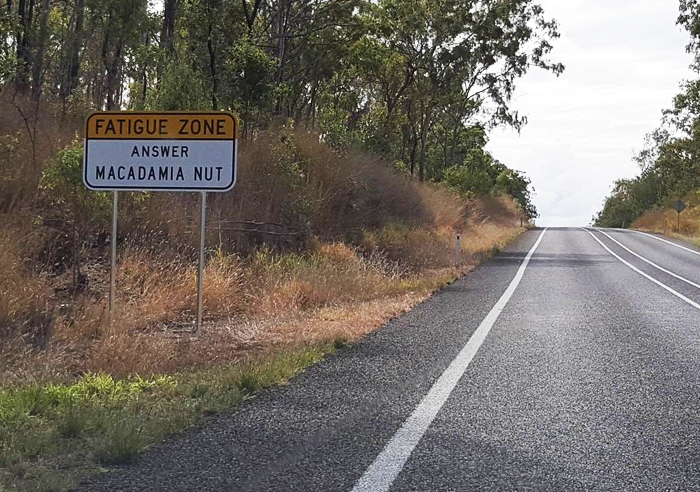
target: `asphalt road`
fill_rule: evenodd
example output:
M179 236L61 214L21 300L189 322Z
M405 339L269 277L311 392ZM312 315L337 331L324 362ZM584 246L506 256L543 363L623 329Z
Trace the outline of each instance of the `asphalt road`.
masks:
M133 465L114 470L83 486L85 491L515 491L607 490L612 491L700 491L700 252L688 245L678 246L638 232L611 230L550 229L529 231L498 256L359 343L336 354L294 379L288 386L267 391L231 413L217 417L212 424L169 441L148 452Z

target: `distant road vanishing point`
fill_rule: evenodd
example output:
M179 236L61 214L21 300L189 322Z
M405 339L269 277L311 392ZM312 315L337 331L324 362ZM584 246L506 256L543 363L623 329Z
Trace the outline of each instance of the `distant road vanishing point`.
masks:
M265 391L232 412L215 418L212 424L177 437L148 451L131 466L121 467L82 485L85 491L397 491L700 491L700 250L679 241L633 231L549 228L528 231L496 257L380 330L304 372L285 387Z

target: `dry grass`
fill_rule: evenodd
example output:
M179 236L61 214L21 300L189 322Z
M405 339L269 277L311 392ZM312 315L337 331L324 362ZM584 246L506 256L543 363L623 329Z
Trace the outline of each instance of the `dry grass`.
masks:
M210 195L209 212L210 229L208 235L209 243L221 243L224 250L246 255L265 245L294 250L305 250L311 238L319 238L327 242L340 241L357 244L364 231L378 229L395 222L418 226L453 227L463 220L465 204L452 193L442 188L424 185L394 173L387 164L375 156L357 152L342 157L319 142L318 136L281 130L280 133L271 132L241 146L239 157L238 182L233 192L221 195ZM195 247L197 237L198 197L187 194L157 194L149 197L141 208L130 208L120 228L126 236L146 235L156 230L166 243ZM286 230L296 231L298 235L278 236L271 234L279 231L273 224L284 224ZM241 223L253 220L264 225L248 228L250 232L241 232ZM221 220L223 226L220 237L217 227ZM172 214L175 208L181 213Z
M20 333L39 337L46 328L47 318L51 315L47 311L46 301L51 294L45 274L35 271L30 257L26 255L33 250L35 240L30 230L9 222L0 222L0 230L4 231L0 237L0 263L3 271L0 277L0 341L9 339L13 333Z
M51 342L47 347L38 348L19 343L8 345L7 351L16 354L0 373L0 382L6 384L22 380L70 379L71 375L89 371L118 375L172 372L186 366L207 366L279 347L297 347L323 340L344 339L353 340L378 327L389 318L407 309L472 266L473 262L501 247L518 232L516 208L504 200L502 204L513 216L503 225L473 214L464 220L462 245L465 261L460 271L452 266L454 233L444 226L438 229L392 225L364 234L360 247L337 242L317 242L306 253L278 252L265 247L246 258L217 251L211 252L205 274L205 330L197 337L177 332L185 326L189 328L194 315L196 286L195 263L176 253L131 246L122 247L119 262L116 322L110 328L105 321L106 282L90 282L91 290L78 297L74 303L56 314ZM47 289L48 282L32 277L2 287L12 290L18 282L28 289L35 284ZM107 275L107 265L101 263L85 270L97 277ZM32 296L21 295L17 299L37 299L48 294L44 290Z
M11 142L14 154L0 151L0 197L4 187L22 188L22 192L0 208L0 263L6 273L0 279L0 355L5 363L0 368L0 384L26 381L68 380L85 371L102 371L117 375L171 372L187 366L206 366L283 346L300 346L320 340L355 339L420 299L494 251L519 232L520 213L508 197L484 197L466 203L446 188L420 183L396 174L377 157L360 153L340 156L319 142L317 136L282 127L241 147L238 185L232 194L210 195L207 240L214 248L208 251L204 286L205 330L196 338L181 332L191 328L195 316L198 196L194 194L124 194L120 201L120 241L115 324L106 325L106 297L108 289L108 246L103 221L84 216L89 208L70 210L71 197L51 196L59 191L50 188L37 195L36 186L51 155L73 136L77 120L62 120L44 107L36 135L23 128L23 123L0 117L0 132L18 137ZM455 233L462 231L463 269L453 266ZM31 161L31 168L9 176L15 160ZM11 101L0 100L0 110L19 111ZM28 142L40 134L42 145ZM79 258L80 276L74 267Z
M689 238L696 238L700 233L700 206L693 206L691 205L680 214L680 229L678 223L678 215L675 210L667 208L660 208L648 211L632 223L632 228L644 231L660 233L668 235L676 235Z
M47 104L37 104L12 95L10 91L2 91L0 98L0 214L15 211L24 207L34 200L37 185L41 177L45 162L73 139L81 127L83 111L77 111L81 116L76 117L76 112L72 111L64 113L60 109Z

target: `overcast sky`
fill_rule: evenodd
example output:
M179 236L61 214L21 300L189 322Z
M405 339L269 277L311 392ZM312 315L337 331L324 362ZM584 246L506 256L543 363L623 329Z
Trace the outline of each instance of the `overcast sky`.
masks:
M674 23L678 14L678 0L539 0L548 16L558 20L562 37L554 42L553 58L565 64L566 70L559 78L540 70L534 70L519 82L513 107L529 117L529 123L520 133L504 130L495 130L487 147L497 159L512 168L524 171L530 178L536 191L535 203L541 216L536 223L541 226L579 226L589 224L593 215L599 211L615 179L636 176L638 169L631 156L643 146L644 136L659 125L662 110L669 107L681 81L693 77L688 67L692 60L685 50L689 35Z

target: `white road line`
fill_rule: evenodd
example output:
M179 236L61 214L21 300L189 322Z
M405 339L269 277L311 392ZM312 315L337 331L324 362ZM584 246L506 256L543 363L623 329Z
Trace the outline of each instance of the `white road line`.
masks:
M671 241L669 241L654 235L640 231L633 231L633 232L647 236L657 240L671 245L680 249L682 249L696 255L700 256L700 252L680 245Z
M384 492L388 490L403 468L406 462L461 378L496 321L517 288L534 253L541 242L547 230L546 228L540 235L523 262L507 289L485 318L457 356L434 384L426 395L352 489L352 492Z
M689 280L656 264L645 258L624 245L612 237L604 231L599 229L593 229L596 231L601 233L630 253L650 265L669 275L670 275L696 288L700 289L700 285Z
M686 302L700 311L700 305L654 278L640 270L616 254L610 249L591 232L587 229L581 228L588 233L609 253L621 262L633 270L666 290L672 294Z

